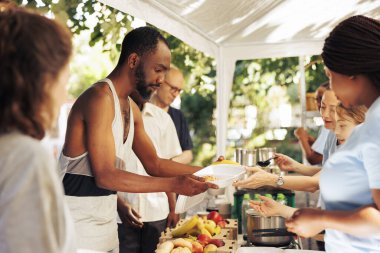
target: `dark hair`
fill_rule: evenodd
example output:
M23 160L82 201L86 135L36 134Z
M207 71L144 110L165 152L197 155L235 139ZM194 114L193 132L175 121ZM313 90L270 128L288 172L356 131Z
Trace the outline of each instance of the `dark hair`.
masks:
M375 85L380 88L380 21L360 15L348 18L335 27L325 41L322 56L325 65L331 70L344 75L355 75L362 74L367 76L373 83Z
M50 117L53 113L53 107L48 105L51 101L49 90L50 80L55 81L63 67L68 63L72 49L71 36L68 30L56 22L36 13L17 7L9 7L0 4L0 100L0 135L15 130L16 130L38 139L42 139L45 133L46 120L41 114L41 110L45 105L49 111L47 112Z
M159 31L151 27L146 26L144 27L137 28L129 32L125 37L122 43L122 47L120 57L117 66L123 65L131 53L135 53L141 56L147 53L153 53L157 47L158 42L161 41L165 43L169 47L168 43L165 38L161 35Z

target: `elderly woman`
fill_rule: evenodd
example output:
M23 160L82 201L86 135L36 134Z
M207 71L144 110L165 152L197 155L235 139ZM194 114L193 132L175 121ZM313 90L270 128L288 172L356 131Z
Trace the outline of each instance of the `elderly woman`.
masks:
M358 106L350 108L344 108L342 104L339 104L334 111L336 115L334 118L334 132L330 132L334 134L333 142L327 142L325 149L325 155L323 159L327 161L327 158L332 155L331 149L335 149L334 150L342 144L348 139L355 127L363 122L365 118L365 114L367 110L365 106ZM254 173L247 179L234 183L236 186L255 189L264 186L272 186L276 188L279 176L277 175L269 173L257 167L247 168L247 171ZM320 171L312 176L282 176L282 184L280 187L285 189L302 191L313 192L319 189L319 185ZM280 165L281 170L285 165L288 170L291 167L296 167L300 164L289 157L281 154L277 154L278 156L277 160L282 159L282 165Z
M61 253L76 252L73 234L74 226L64 202L62 185L58 178L56 163L50 153L44 149L40 141L56 121L59 109L65 98L66 92L65 88L69 74L69 61L72 49L71 36L67 29L55 22L41 15L33 13L21 8L0 3L0 159L0 252L17 253L37 252L42 253Z
M338 144L342 145L350 136L355 127L363 122L365 118L365 113L367 110L365 106L359 106L351 108L344 108L341 103L336 109L336 125L334 131L336 135ZM261 201L251 201L251 205L254 209L267 216L279 215L286 218L290 218L297 209L287 206L285 206L269 198L260 195ZM319 189L319 179L320 173L318 173L312 177L298 176L290 176L284 177L284 184L285 188L290 189L297 188L301 190L307 191L311 189ZM276 176L256 168L255 170L260 170L262 179L260 180L265 182L266 177L270 185L270 178L276 178Z

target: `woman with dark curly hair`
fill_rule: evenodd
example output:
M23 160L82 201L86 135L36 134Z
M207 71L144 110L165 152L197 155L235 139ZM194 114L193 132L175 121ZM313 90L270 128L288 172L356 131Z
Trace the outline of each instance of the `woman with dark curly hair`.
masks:
M52 155L44 149L40 141L56 121L59 109L65 98L65 88L69 74L69 61L72 49L71 36L67 29L57 23L43 16L3 2L0 6L0 135L0 252L17 253L40 252L76 252L73 234L73 224L71 219L68 215L68 209L64 203L64 195L62 185L58 177L56 164Z
M363 16L354 16L343 21L330 33L325 42L322 55L330 81L330 86L345 107L364 105L369 108L364 123L356 127L351 136L338 151L334 153L324 165L320 178L320 190L325 210L303 209L297 210L287 224L289 230L303 236L312 236L325 229L326 233L325 238L327 252L380 252L380 130L380 21Z

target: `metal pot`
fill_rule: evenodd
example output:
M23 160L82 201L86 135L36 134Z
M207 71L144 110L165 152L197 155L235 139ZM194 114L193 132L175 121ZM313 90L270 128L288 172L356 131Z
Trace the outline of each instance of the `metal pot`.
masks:
M261 215L252 209L248 209L247 212L247 236L248 242L258 246L266 246L277 247L289 245L292 240L293 240L292 236L293 234L286 231L285 222L285 218L278 216L265 217Z

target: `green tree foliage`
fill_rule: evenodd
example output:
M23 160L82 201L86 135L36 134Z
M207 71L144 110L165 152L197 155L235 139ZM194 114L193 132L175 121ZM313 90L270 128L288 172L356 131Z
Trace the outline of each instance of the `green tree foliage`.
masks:
M195 160L195 164L204 164L213 158L215 142L215 128L212 124L212 117L215 106L215 63L213 59L194 49L168 33L161 31L168 41L172 54L172 63L183 71L187 85L182 96L182 109L187 119L193 136ZM28 7L37 9L41 12L51 14L68 25L75 38L81 36L81 39L77 40L74 57L79 57L84 54L89 54L82 36L84 32L88 36L87 43L93 47L101 45L103 51L108 53L111 61L115 62L121 48L121 43L125 34L132 29L133 17L93 0L76 1L72 0L61 0L57 1L47 0L34 1L16 0L17 4L24 4ZM108 57L100 52L96 51L96 55L89 57L91 65L75 59L72 68L72 72L75 77L70 83L69 92L73 98L78 97L87 87L100 78L105 76L109 69L104 64L99 62L99 58L109 63ZM91 24L90 20L95 20Z
M77 43L75 56L89 53L85 48L84 42L93 47L100 45L101 50L107 53L106 55L100 52L90 60L90 64L77 64L72 68L78 79L73 81L69 91L74 98L78 95L92 83L102 77L109 71L103 63L97 66L95 70L89 66L98 64L99 58L105 61L111 60L108 66L115 62L119 53L121 42L125 34L132 29L131 25L135 18L94 0L14 0L19 4L25 4L29 7L36 8L44 13L51 14L68 25L75 37L82 36L83 33L87 34L87 40L81 40ZM183 94L181 108L189 122L189 126L193 135L195 159L195 164L207 165L215 154L215 125L213 119L216 101L216 67L213 59L194 49L174 36L162 31L169 43L172 54L172 63L183 71L187 85ZM263 59L248 61L237 61L232 90L231 108L242 108L251 104L258 107L258 123L253 136L246 144L250 146L257 146L258 139L265 143L264 132L266 128L266 116L272 104L267 99L268 91L275 85L286 87L290 102L293 104L298 102L298 57L279 59ZM307 91L314 91L320 83L327 80L323 73L323 67L318 57L313 56L305 63L307 67L306 75ZM234 124L234 118L230 116L230 125Z
M255 105L258 111L257 118L257 126L254 131L253 136L244 142L243 146L250 148L267 145L270 146L277 146L281 152L291 155L296 158L300 159L301 153L298 145L291 145L297 142L293 134L293 128L288 129L288 133L284 141L280 143L275 141L268 143L265 139L263 134L268 130L268 116L271 110L277 105L268 99L268 93L272 87L277 86L286 87L289 100L291 104L295 105L299 103L299 61L298 57L289 57L291 58L271 59L262 59L241 61L237 61L232 90L231 108L243 108L248 105ZM306 90L313 93L321 83L325 82L327 78L324 73L323 65L319 56L306 57L305 68ZM229 121L230 125L234 122ZM232 153L231 148L228 152Z

